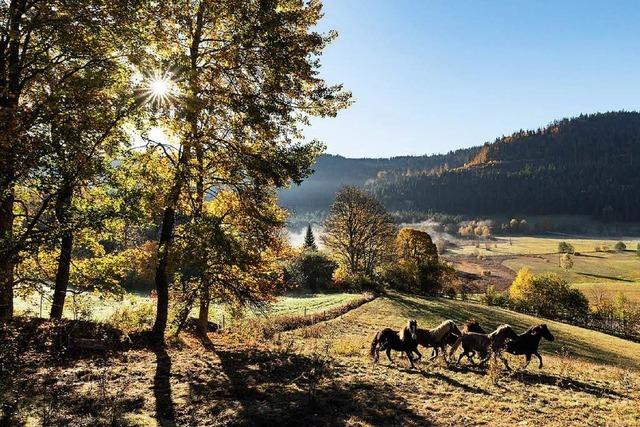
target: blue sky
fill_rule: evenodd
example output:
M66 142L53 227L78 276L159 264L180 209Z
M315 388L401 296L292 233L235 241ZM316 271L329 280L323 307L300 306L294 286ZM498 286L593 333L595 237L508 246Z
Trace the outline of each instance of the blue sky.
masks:
M316 119L305 135L325 142L329 153L353 157L386 157L398 155L437 153L480 144L520 129L537 128L559 118L600 111L640 109L640 1L484 0L324 0L325 15L320 30L336 29L341 36L322 55L322 75L331 83L341 82L354 93L355 104L335 119Z

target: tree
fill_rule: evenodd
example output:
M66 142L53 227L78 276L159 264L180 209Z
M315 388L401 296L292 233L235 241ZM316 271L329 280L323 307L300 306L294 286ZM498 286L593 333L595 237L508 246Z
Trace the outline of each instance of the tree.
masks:
M618 241L614 246L615 251L618 252L622 252L626 251L626 247L627 248L625 243L621 241Z
M349 274L371 277L379 266L388 262L393 251L393 243L397 228L391 216L380 203L374 198L356 187L346 187L342 188L337 194L328 216L324 223L325 233L321 238L325 246L332 251L338 262Z
M560 241L558 245L558 252L560 253L567 254L571 254L575 252L573 245L570 244L564 241Z
M560 267L566 270L570 270L573 266L574 265L573 260L570 254L568 253L564 253L560 258Z
M24 211L25 204L16 199L16 186L26 175L40 166L48 129L48 107L64 84L78 73L113 57L114 53L110 47L118 46L123 39L120 31L128 27L125 22L138 22L138 5L131 2L42 1L11 0L0 3L0 299L0 318L12 317L13 307L14 274L19 255L39 231L38 223L58 195L54 193L43 196L41 204L28 212ZM16 203L24 210L16 212Z
M169 269L178 213L181 209L197 223L206 194L215 194L223 190L234 192L249 204L260 205L261 200L270 200L273 188L299 182L311 172L311 165L323 148L316 142L305 144L294 142L300 134L299 127L307 122L309 116L334 116L339 109L348 106L350 95L339 86L328 86L318 76L319 62L317 58L334 36L318 34L313 29L321 17L321 3L238 2L230 0L216 2L184 0L160 3L158 13L162 17L156 30L158 51L174 76L167 76L168 83L174 84L179 95L171 107L173 113L166 120L166 127L172 131L178 147L168 147L174 168L172 183L166 190L166 202L160 226L158 262L155 278L157 297L157 313L153 331L156 339L163 339L168 313L170 276ZM205 317L207 312L203 303L201 317ZM208 290L203 289L202 296L207 300Z
M302 251L293 261L287 270L293 282L300 287L313 292L317 292L318 290L325 289L331 284L333 273L338 267L337 263L321 252L314 250L307 249Z
M303 249L306 250L313 250L313 251L317 250L317 246L315 242L315 238L312 229L311 225L309 222L306 232L304 240Z
M396 252L400 260L406 262L412 262L419 263L433 260L437 262L438 256L438 251L429 234L423 231L410 228L402 228L398 233L395 242Z

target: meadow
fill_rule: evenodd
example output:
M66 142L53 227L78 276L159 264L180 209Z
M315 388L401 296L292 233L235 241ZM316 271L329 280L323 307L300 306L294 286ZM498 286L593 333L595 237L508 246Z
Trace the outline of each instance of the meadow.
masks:
M451 250L452 260L463 255L466 264L471 264L467 269L476 273L486 269L491 270L490 264L497 260L511 271L513 276L523 267L528 267L534 274L555 273L566 279L572 285L584 291L585 295L592 300L601 296L612 297L621 291L629 300L640 302L640 259L635 250L639 238L621 240L628 246L625 252L615 252L611 250L618 240L614 239L565 239L528 236L526 237L499 238L491 242L489 249L481 242L478 249L473 242L466 243ZM558 244L562 241L570 243L579 255L572 256L573 266L570 270L559 267ZM610 248L607 252L594 250L604 247Z
M78 318L100 322L109 322L114 314L133 309L141 311L147 309L151 319L155 305L155 300L147 296L131 293L127 293L121 298L106 299L90 293L77 296L69 299L69 303L65 307L65 317L71 319ZM358 298L362 294L346 293L332 293L330 294L296 294L276 297L274 302L257 311L246 310L243 315L272 317L277 316L291 316L318 313L344 304ZM33 295L27 298L15 298L16 312L21 315L40 316L40 306L41 300L38 295ZM225 315L228 321L234 315L222 305L216 304L210 304L210 321L222 323L222 316ZM42 305L42 314L46 317L51 305L45 299Z
M379 364L373 366L367 354L374 333L385 327L401 329L409 318L417 318L419 327L432 327L448 317L460 322L476 317L487 330L507 321L518 331L543 321L533 317L469 302L422 298L392 292L332 320L288 332L266 340L229 331L200 339L187 333L181 341L166 348L134 348L102 357L80 358L72 363L53 363L46 367L36 363L15 387L24 392L21 419L37 425L50 406L56 407L53 420L75 420L80 425L95 425L114 417L124 425L186 425L292 425L296 424L364 426L369 425L551 425L604 425L631 426L640 423L640 361L640 345L597 332L555 322L547 322L556 341L540 343L545 365L541 371L534 362L524 371L506 372L492 363L485 369L466 364L446 366L440 358L432 362L421 361L415 370L409 369L407 360L394 352L395 365L390 365L383 356ZM509 357L512 368L519 366L523 358ZM43 388L43 379L56 378ZM62 397L66 405L55 406Z

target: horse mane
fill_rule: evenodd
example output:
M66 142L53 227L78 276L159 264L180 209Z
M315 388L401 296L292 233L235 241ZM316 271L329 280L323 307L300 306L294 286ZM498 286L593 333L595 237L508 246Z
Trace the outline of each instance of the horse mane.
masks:
M436 327L430 330L429 333L433 339L437 342L441 340L447 332L453 331L457 334L460 334L460 332L455 324L452 320L446 320Z
M407 342L408 340L412 340L411 336L410 327L412 320L409 320L406 325L401 331L399 335L401 341L403 342ZM417 332L417 328L416 326L416 330Z
M511 326L507 324L503 324L503 325L498 326L495 331L491 332L488 336L491 338L492 337L501 336L505 334L508 330L512 330Z

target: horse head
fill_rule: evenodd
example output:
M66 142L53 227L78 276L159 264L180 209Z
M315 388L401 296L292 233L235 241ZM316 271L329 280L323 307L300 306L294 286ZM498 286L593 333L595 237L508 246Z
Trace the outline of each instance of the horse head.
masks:
M554 341L555 338L551 333L548 328L546 324L541 324L531 329L531 333L534 337L535 336L539 335L549 341Z
M486 331L480 326L479 322L475 319L470 319L465 325L465 330L468 332L474 332L484 334L486 334Z
M417 321L414 319L410 319L407 324L407 327L410 333L412 340L417 341Z

